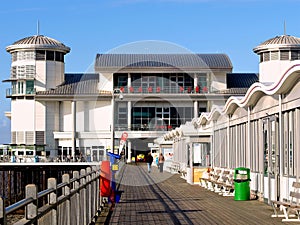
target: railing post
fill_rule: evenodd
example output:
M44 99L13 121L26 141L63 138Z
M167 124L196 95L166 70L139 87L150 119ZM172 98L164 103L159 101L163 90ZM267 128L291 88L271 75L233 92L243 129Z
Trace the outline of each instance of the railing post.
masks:
M69 196L70 194L70 178L69 174L63 174L62 178L62 182L65 183L69 184L63 188L62 193L65 196ZM71 224L70 219L71 214L70 205L70 199L67 199L65 203L65 210L66 216L65 214L66 221L63 221L63 224L68 225L70 225Z
M91 201L92 192L91 185L93 184L89 183L91 181L91 167L88 167L86 170L88 175L87 175L86 179L86 183L88 183L86 188L87 194L86 196L87 200L87 221L88 225L90 223L92 218L91 209L92 199Z
M80 186L83 187L80 191L80 203L82 207L81 215L82 223L79 224L87 224L87 208L86 190L86 181L85 174L86 176L86 171L85 169L81 169L80 172L81 179L80 180Z
M102 199L100 193L100 166L96 166L96 171L95 175L97 176L96 182L95 186L96 184L96 189L95 194L97 198L96 198L97 200L96 205L97 203L96 207L97 205L97 210L101 210L102 204Z
M48 182L47 187L49 189L51 188L55 189L55 192L50 193L48 197L48 201L50 205L52 204L56 204L57 202L57 196L56 192L57 188L57 180L54 178L48 178ZM52 219L51 218L52 224L50 225L57 225L58 217L57 219L58 214L57 212L57 208L56 208L54 209L53 209L51 213Z
M81 206L80 205L80 195L78 191L76 191L74 202L70 203L73 204L72 208L76 210L75 216L73 218L72 216L72 225L80 225ZM79 176L79 172L77 171L73 171L73 178L76 178L76 180L73 184L73 190L78 190L79 188L79 180L78 182ZM75 221L73 221L74 218Z
M25 190L25 198L33 198L35 200L34 202L27 205L25 209L25 216L27 220L31 220L37 217L38 210L37 197L37 188L35 184L27 184ZM35 224L37 224L36 222Z
M6 225L7 223L6 218L5 205L3 200L0 196L0 224L2 225Z
M93 173L92 174L93 183L92 181L92 212L93 216L95 216L97 212L98 208L98 197L96 193L97 193L97 189L96 184L97 182L95 178L96 178L96 168L94 165L92 168Z

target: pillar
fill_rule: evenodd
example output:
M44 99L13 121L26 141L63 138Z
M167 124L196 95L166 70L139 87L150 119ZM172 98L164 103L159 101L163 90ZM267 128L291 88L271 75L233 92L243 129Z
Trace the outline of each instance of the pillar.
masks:
M198 118L198 113L199 109L198 105L198 101L194 101L194 118Z
M127 162L131 162L131 156L132 158L131 150L131 145L132 147L131 143L132 144L130 140L127 140L127 145L128 153L128 157Z
M128 111L127 114L128 112L127 117L127 122L128 130L131 130L131 116L132 106L132 102L130 101L128 101L127 106Z
M76 101L72 101L71 104L72 120L72 151L71 155L73 158L73 160L75 160L75 156L76 144Z
M198 84L198 77L196 73L194 75L194 90Z

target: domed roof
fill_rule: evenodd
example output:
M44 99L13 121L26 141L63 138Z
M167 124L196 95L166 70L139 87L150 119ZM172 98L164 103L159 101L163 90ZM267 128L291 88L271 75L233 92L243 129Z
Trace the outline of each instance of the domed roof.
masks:
M300 38L288 35L280 35L282 36L277 36L266 41L262 43L253 49L254 52L257 53L268 50L274 49L285 48L289 49L291 48L295 48L300 49Z
M53 49L60 50L66 53L68 53L70 50L71 49L62 43L52 38L46 36L40 35L35 35L33 36L27 37L19 40L15 42L11 45L6 48L7 51L10 52L14 50L21 49L47 49Z

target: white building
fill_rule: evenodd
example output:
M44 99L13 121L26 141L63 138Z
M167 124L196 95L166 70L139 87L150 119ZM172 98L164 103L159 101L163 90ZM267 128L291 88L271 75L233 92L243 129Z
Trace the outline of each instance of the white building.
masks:
M223 106L213 106L209 113L202 113L198 118L193 120L193 127L196 127L200 145L210 144L211 148L208 155L210 159L209 163L214 169L231 170L240 167L251 168L251 190L257 193L260 199L269 203L273 200L289 200L293 181L299 181L300 175L300 155L299 151L300 147L300 85L299 81L300 75L300 38L287 35L282 35L269 39L253 49L260 56L259 73L260 82L252 84L246 94L240 97L230 97ZM176 128L179 132L173 136L171 131L164 136L166 140L172 140L179 143L183 146L191 146L190 135L185 136L180 132L180 128ZM183 148L187 159L191 159L194 149ZM181 162L186 164L189 169L194 165L186 160ZM200 141L209 135L210 141ZM203 147L202 154L206 154L207 149Z
M7 47L7 51L12 55L11 72L10 78L6 81L11 82L12 86L7 92L7 97L11 99L11 129L11 144L14 154L21 158L39 155L54 157L58 156L62 158L68 155L74 157L80 154L92 160L100 160L106 151L111 151L114 147L115 153L119 153L118 149L120 138L125 131L128 135L125 148L125 154L127 159L150 150L147 145L168 131L198 117L201 112L209 111L213 104L222 105L230 95L243 95L247 89L257 78L255 74L250 74L250 80L243 81L243 74L239 74L240 80L245 83L247 87L231 85L228 90L228 80L235 76L232 72L232 65L228 56L224 54L98 54L95 60L94 73L84 74L65 74L64 67L64 57L71 49L60 42L46 36L38 35L22 39ZM161 151L172 151L172 145L162 146Z

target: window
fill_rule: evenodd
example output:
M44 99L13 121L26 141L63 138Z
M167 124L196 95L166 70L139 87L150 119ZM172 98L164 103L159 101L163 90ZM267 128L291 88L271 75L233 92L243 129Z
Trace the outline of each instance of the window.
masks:
M46 51L46 60L54 61L54 51Z
M127 107L119 107L118 110L118 121L116 127L123 128L127 128Z
M24 94L24 83L22 82L18 82L18 94Z
M30 78L34 78L35 76L35 65L23 65L19 66L15 66L11 67L11 78L15 78L20 79L24 78L25 79Z
M114 76L114 87L117 88L123 87L123 88L127 87L128 75L126 74L119 73L115 73Z
M36 53L36 60L45 60L45 54L46 56L45 51L46 50L37 50Z
M196 92L201 92L199 93L205 92L209 91L208 90L207 75L205 74L198 74L197 90Z
M17 52L13 52L11 55L12 55L12 62L17 61Z
M17 67L16 66L12 66L11 69L11 78L13 79L17 78Z
M289 60L289 51L287 50L284 50L280 51L280 60Z
M263 55L263 61L269 61L270 59L270 52L264 52Z
M291 51L291 60L299 60L300 58L300 51Z
M26 94L34 94L34 81L32 80L27 80L26 83Z
M277 51L272 51L271 54L271 60L278 60L279 59L278 54L279 56L279 52Z
M64 62L64 54L61 52L55 52L55 61L62 62Z

